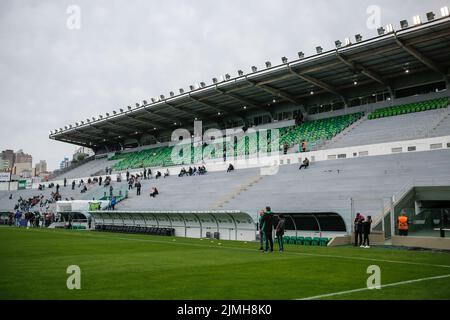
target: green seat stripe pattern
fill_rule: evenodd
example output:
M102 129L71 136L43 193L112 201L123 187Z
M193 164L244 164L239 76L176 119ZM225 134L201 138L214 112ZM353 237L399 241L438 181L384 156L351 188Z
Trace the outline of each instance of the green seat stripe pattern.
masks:
M270 142L267 146L267 152L272 152L272 146L277 146L277 151L281 150L286 142L290 146L301 143L304 140L308 141L308 150L311 150L318 141L331 139L336 135L363 116L363 112L323 119L305 122L300 125L281 128L279 134L279 139L271 141L271 131L265 131L268 135L265 140ZM239 139L237 143L227 141L220 145L217 144L204 147L199 147L191 148L191 153L186 155L180 155L183 159L183 164L188 165L193 162L194 155L203 153L203 160L222 158L224 153L216 150L223 150L223 146L226 146L227 157L239 157L253 155L260 151L260 142L262 138L259 131L254 133L250 133L243 139ZM166 146L162 147L157 147L129 153L119 153L108 160L121 160L113 168L119 171L148 167L166 167L175 165L172 160L173 146Z
M378 109L367 116L369 120L370 120L401 115L412 113L438 109L442 108L446 108L449 104L449 99L450 98L446 97L425 101L395 106Z

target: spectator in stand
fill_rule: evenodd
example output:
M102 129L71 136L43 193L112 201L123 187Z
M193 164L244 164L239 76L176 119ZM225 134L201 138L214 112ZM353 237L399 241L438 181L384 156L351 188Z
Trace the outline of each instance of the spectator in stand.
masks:
M152 170L149 168L147 172L147 175L148 179L152 179L153 178L152 174Z
M129 181L130 177L130 173L127 169L126 173L126 177L127 183Z
M162 175L160 171L157 171L155 178L157 179L161 177Z
M74 179L72 182L72 190L76 189L75 188L76 182Z
M60 187L58 183L56 186L56 193L60 193L59 192Z
M67 180L68 179L64 178L64 187L67 187Z
M133 177L132 177L128 179L128 190L134 189L133 188L133 179L134 181Z
M302 164L299 168L300 171L303 167L304 168L307 169L309 166L310 162L308 158L305 158L305 159Z
M12 200L13 196L14 195L10 194L9 199L10 200Z
M151 189L150 196L151 197L155 198L159 193L156 187L154 187Z
M192 167L189 167L188 172L189 176L192 176L193 172L193 171Z
M103 179L101 175L99 178L99 186L101 186L103 181Z
M144 180L147 180L147 172L146 168L144 168L143 177L144 175Z
M284 155L286 155L288 151L289 147L289 146L286 141L283 146L283 151Z
M86 193L87 191L87 187L84 185L81 191L81 193Z
M170 172L169 171L167 168L166 171L164 175L164 178L169 177Z
M141 183L139 180L136 182L137 196L139 196L141 195Z
M113 210L114 212L115 208L116 203L117 205L117 201L116 197L112 197L111 202L111 210Z
M306 152L307 148L307 142L306 140L302 140L301 146L302 152Z
M112 185L110 185L109 191L109 195L111 199L113 196L113 191L114 189Z
M182 176L186 175L186 169L183 167L180 171L179 175L177 176L180 177L184 177Z
M227 172L230 172L234 171L234 166L230 163L228 167Z

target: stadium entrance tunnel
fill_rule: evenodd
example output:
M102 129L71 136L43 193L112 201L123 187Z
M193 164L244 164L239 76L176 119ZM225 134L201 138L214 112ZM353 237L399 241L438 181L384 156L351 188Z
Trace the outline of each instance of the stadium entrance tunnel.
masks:
M288 236L302 236L317 237L327 236L329 237L342 236L347 234L347 228L344 219L340 214L333 212L298 212L294 213L290 212L280 212L275 215L284 215L286 222L286 230L285 234Z
M256 225L253 218L249 214L238 211L109 211L89 211L97 230L128 232L128 230L136 230L136 233L151 233L152 228L172 230L170 234L178 237L201 238L213 238L227 240L251 241L255 240L256 230Z

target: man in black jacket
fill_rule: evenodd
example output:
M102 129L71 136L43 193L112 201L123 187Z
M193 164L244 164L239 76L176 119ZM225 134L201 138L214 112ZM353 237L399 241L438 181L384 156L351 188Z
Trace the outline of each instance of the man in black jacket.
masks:
M270 207L266 207L266 209L262 219L263 224L262 225L262 231L264 232L265 238L265 252L269 252L269 243L270 245L270 252L273 252L273 240L272 233L274 222L273 214Z
M354 218L354 223L355 241L355 247L357 246L361 246L362 244L362 237L363 225L364 217L359 213L357 213L355 220Z

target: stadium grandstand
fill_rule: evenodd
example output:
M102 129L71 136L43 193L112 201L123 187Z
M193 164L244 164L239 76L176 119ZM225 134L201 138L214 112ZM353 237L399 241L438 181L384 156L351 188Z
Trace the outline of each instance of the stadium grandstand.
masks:
M14 183L9 183L9 190L0 191L0 211L5 224L19 200L41 195L52 199L58 184L60 197L49 206L35 206L35 211L53 211L58 218L52 222L51 227L74 226L72 219L76 213L80 227L107 231L152 233L197 238L215 237L219 239L253 241L258 237L258 212L266 206L287 216L287 243L335 245L351 243L355 214L372 215L375 243L450 249L450 242L441 240L443 217L450 207L450 18L444 16L397 30L389 27L379 29L377 37L365 40L357 36L354 43L336 43L336 49L328 51L317 48L317 54L309 57L300 52L296 61L288 61L284 56L278 66L268 62L262 71L253 66L250 74L238 69L237 74L212 79L211 85L203 82L140 102L51 131L50 139L93 149L96 154L77 167L62 173L45 183L37 182L28 190L14 190ZM411 240L398 237L396 218L404 212L411 220ZM77 199L90 203L102 201L98 211L89 206L79 212L75 208ZM181 169L206 167L206 173L180 175ZM128 176L135 176L141 185L142 195L137 195L135 186L128 183ZM306 158L311 162L306 169L298 170ZM118 200L114 211L110 210L112 197ZM156 188L160 193L149 198L151 188ZM107 185L98 183L100 177L104 181L110 178ZM235 170L228 172L231 163Z

